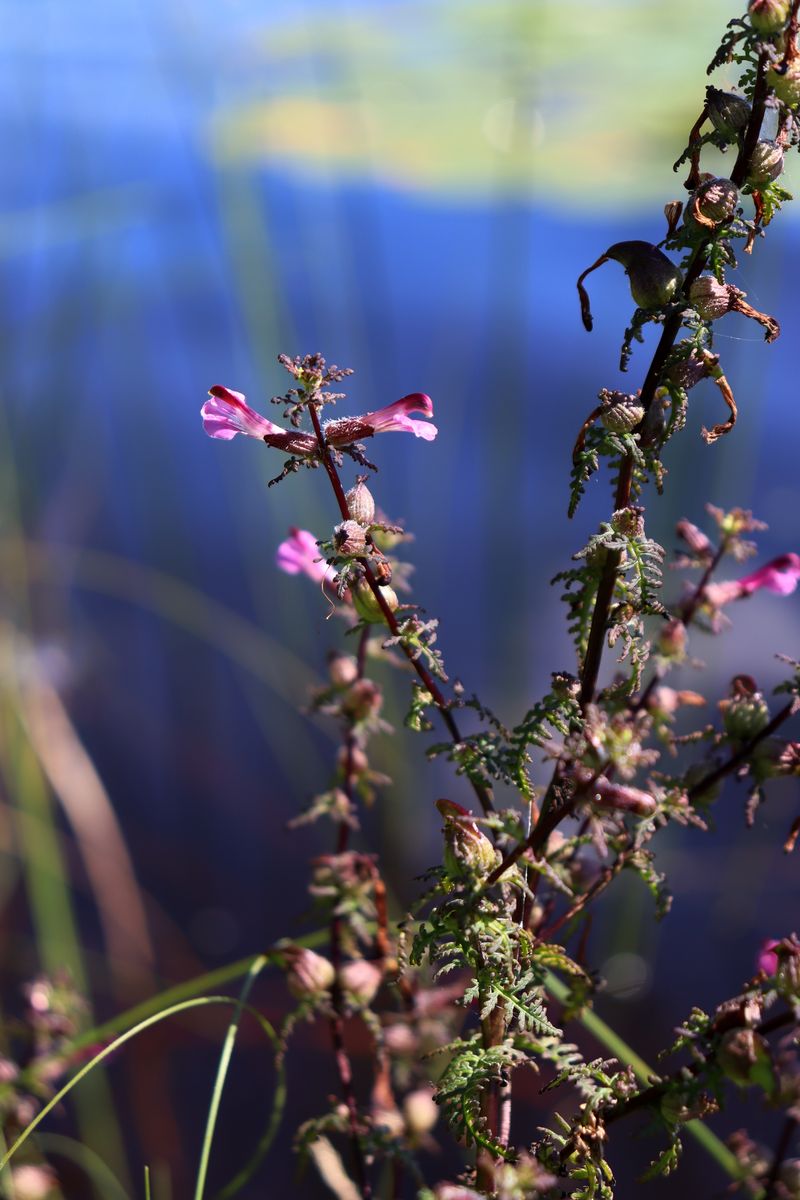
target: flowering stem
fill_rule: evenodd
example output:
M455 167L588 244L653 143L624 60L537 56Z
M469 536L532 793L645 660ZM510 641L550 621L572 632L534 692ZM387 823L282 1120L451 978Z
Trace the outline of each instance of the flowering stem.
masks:
M342 918L334 913L330 927L330 949L331 961L335 974L330 993L332 1009L330 1026L338 1077L348 1115L353 1158L358 1186L364 1200L371 1200L372 1190L368 1179L358 1125L358 1108L353 1085L352 1068L344 1038L344 1006L341 981L342 949ZM353 806L353 758L355 739L352 724L349 724L345 735L346 756L343 789L348 801L347 817L351 817ZM346 818L339 821L336 854L343 854L347 849L351 824ZM363 679L368 631L365 627L360 636L357 658L357 679Z
M460 743L463 739L450 709L450 705L424 664L404 642L395 614L390 609L369 564L365 561L364 569L367 582L380 607L387 625L427 691L440 714L454 743ZM330 480L343 520L351 519L345 493L320 425L317 402L311 400L308 405L311 420L317 440L321 459ZM494 809L491 788L470 779L471 785L485 815Z
M788 1153L792 1139L797 1129L798 1123L796 1117L789 1115L785 1121L781 1131L774 1155L773 1162L763 1195L763 1200L774 1200L781 1167Z

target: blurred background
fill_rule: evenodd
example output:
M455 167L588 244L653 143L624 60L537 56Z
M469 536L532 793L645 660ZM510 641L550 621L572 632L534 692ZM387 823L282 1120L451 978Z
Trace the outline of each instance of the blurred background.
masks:
M557 592L548 582L609 512L607 480L594 482L574 522L566 521L569 450L601 387L640 387L652 339L636 350L627 383L618 373L618 347L632 306L623 273L613 263L590 279L596 332L582 330L575 278L615 240L664 237L663 203L683 195L672 166L702 105L706 65L737 5L730 0L588 0L571 5L551 0L113 0L6 0L2 46L0 126L6 156L0 222L3 364L0 391L0 883L4 1009L18 1012L24 980L66 965L101 1019L167 986L306 930L306 858L327 848L325 831L286 833L286 822L328 781L335 732L299 712L342 631L315 587L276 572L274 550L292 524L327 537L336 518L323 472L295 476L266 492L282 460L253 441L214 442L203 435L198 411L212 383L240 389L258 409L288 385L275 356L316 351L355 370L342 411L365 412L418 389L433 396L438 440L384 437L368 448L380 467L373 491L384 510L414 531L415 599L441 620L440 641L449 671L511 723L548 687L551 670L574 668ZM798 799L785 784L745 834L742 796L732 784L718 807L715 837L669 831L658 856L677 893L671 917L655 927L650 898L634 880L606 896L589 952L610 980L598 1009L646 1056L665 1044L693 1002L712 1006L752 973L759 940L796 927L795 865L780 849ZM779 315L784 336L767 348L758 327L729 315L715 342L741 408L736 434L708 448L698 430L725 417L713 386L693 391L688 431L669 447L666 496L651 510L648 531L671 548L680 515L702 523L704 502L751 508L768 523L756 562L800 547L796 375L800 226L790 205L736 279L754 305ZM57 1159L67 1197L89 1196L90 1151L100 1152L134 1196L149 1162L156 1200L190 1194L223 1017L158 1026L83 1090L73 1118L54 1116L46 1127L77 1138ZM471 803L443 767L425 768L424 737L376 740L375 764L395 779L363 830L367 847L383 853L398 912L439 850L438 794ZM709 664L708 695L723 695L734 672L749 671L766 690L782 677L773 653L798 651L799 599L760 594L734 611L735 633L691 646ZM268 1051L246 1030L211 1167L215 1187L234 1174L262 1127L273 1081ZM325 1029L303 1032L286 1122L266 1174L244 1196L326 1194L312 1177L292 1184L291 1131L335 1086ZM676 1185L707 1198L704 1161L690 1154ZM276 1020L287 1003L282 980L269 976L258 997ZM388 678L387 719L402 724L407 681ZM615 1156L623 1182L648 1160L649 1143Z

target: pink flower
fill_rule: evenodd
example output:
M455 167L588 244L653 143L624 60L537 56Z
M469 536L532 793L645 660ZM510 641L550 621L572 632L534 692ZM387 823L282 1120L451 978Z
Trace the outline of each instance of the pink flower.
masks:
M365 414L363 420L370 424L374 433L390 431L409 432L428 441L434 440L438 432L437 427L425 421L412 419L408 414L414 412L420 412L427 418L433 417L433 405L429 396L422 393L413 393L377 411Z
M354 417L347 417L328 421L325 426L326 441L335 446L345 445L380 432L396 431L413 433L417 437L432 441L438 433L437 427L425 420L413 420L408 414L420 411L427 419L433 416L433 406L430 397L422 393L413 393L379 410Z
M742 595L749 595L763 587L779 595L789 595L796 590L800 576L800 555L791 552L779 556L749 575L738 581Z
M229 440L240 434L264 440L268 444L289 454L307 456L316 453L317 447L316 439L312 435L301 431L287 430L263 417L248 405L243 394L215 384L209 391L210 398L201 408L204 430L211 437Z
M288 538L279 545L276 554L276 564L283 571L292 575L303 573L316 583L324 582L330 585L336 572L321 557L315 538L309 531L292 527Z
M776 974L778 967L778 956L775 952L775 948L779 946L780 942L774 939L767 939L761 945L757 959L757 967L767 975L771 976Z
M746 597L763 588L781 595L789 595L795 591L800 580L800 555L790 552L775 558L757 570L737 581L732 580L709 584L704 591L705 599L715 610L735 600Z
M230 440L239 433L262 439L267 435L280 434L286 432L256 412L245 401L245 396L241 393L216 385L209 390L210 399L202 406L201 413L205 432L211 437Z

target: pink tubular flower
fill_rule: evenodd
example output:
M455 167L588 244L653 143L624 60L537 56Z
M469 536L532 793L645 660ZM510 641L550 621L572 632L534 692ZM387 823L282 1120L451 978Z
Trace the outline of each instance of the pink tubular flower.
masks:
M229 440L241 433L245 435L262 439L267 435L280 434L286 432L259 414L248 405L243 394L218 385L209 390L210 399L202 406L201 413L205 432L211 437Z
M413 393L377 411L365 414L363 420L372 426L373 433L392 431L409 432L428 441L434 440L438 432L437 427L426 421L412 419L408 414L414 412L420 412L427 418L433 417L433 405L429 396L422 393Z
M330 584L335 574L334 570L322 559L315 539L309 531L292 527L288 538L279 545L276 554L276 564L281 570L292 575L303 573L316 583L324 582Z
M737 581L732 580L709 584L705 590L705 598L714 609L718 609L734 600L746 597L763 588L780 595L789 595L795 591L800 581L800 555L792 551L775 558L757 570Z
M239 434L257 438L276 448L293 455L308 456L316 453L317 447L316 439L311 435L301 431L287 430L263 417L248 405L243 394L216 384L209 391L210 399L205 402L201 409L204 430L211 437L228 440Z
M428 441L434 440L438 432L437 427L426 420L415 420L408 415L413 412L421 412L426 419L433 416L433 406L430 397L422 393L412 393L379 410L354 417L347 417L328 421L325 426L326 439L331 445L342 446L378 433L392 431L409 432Z
M738 581L742 595L749 595L763 587L779 595L789 595L795 591L800 580L800 555L790 552L777 557L749 575Z

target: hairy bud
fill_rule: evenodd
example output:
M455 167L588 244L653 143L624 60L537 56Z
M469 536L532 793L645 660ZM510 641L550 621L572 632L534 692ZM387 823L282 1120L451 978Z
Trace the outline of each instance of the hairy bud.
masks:
M335 978L334 968L328 959L307 948L298 946L289 946L282 950L287 967L287 984L292 995L299 999L311 999L319 996L330 988Z
M719 703L723 716L723 727L728 737L736 741L749 741L763 731L770 721L769 709L763 696L752 678L745 676L737 676L732 683L732 695Z
M768 1045L764 1038L748 1027L729 1031L723 1035L717 1055L717 1062L727 1077L738 1086L743 1087L758 1085L770 1095L775 1088L775 1079Z
M681 620L675 618L668 621L659 632L657 643L658 653L665 659L676 662L685 658L687 637L686 627Z
M328 672L331 683L338 688L344 688L354 683L358 676L358 663L354 657L337 651L332 651L328 658Z
M415 1090L407 1095L403 1102L403 1113L407 1129L412 1138L418 1138L430 1132L438 1120L439 1114L439 1108L433 1098L433 1089L423 1087Z
M444 820L444 865L448 875L454 878L475 874L481 875L490 873L498 863L497 853L489 838L482 832L467 809L452 801L441 799L435 803Z
M703 531L686 519L681 519L676 526L676 532L696 557L705 558L712 554L713 548L709 539Z
M342 989L349 1000L363 1007L368 1006L376 996L382 980L382 971L377 965L364 959L359 959L347 963L342 968L339 976Z

